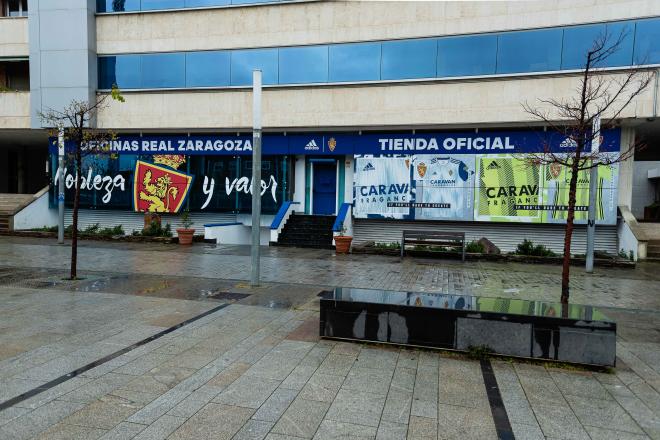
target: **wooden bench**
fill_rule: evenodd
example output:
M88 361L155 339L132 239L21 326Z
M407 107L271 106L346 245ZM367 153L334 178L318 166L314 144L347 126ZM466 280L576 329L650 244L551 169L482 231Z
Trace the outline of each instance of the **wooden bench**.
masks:
M462 261L465 261L465 233L463 232L426 231L420 231L404 230L402 235L401 250L401 259L404 255L406 245L417 245L440 246L445 247L460 248L462 253Z

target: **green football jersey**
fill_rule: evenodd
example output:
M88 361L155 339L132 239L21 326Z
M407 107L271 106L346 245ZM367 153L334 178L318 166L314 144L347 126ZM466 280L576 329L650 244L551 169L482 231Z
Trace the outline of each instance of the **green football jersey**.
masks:
M567 211L571 173L570 168L563 166L548 165L545 170L545 182L546 192L548 199L545 204L556 206L558 209L548 211L548 217L557 220L566 220L568 211ZM590 170L583 170L578 172L578 179L576 189L576 201L575 220L587 220L588 216L590 176ZM603 198L604 192L610 190L613 183L613 179L615 171L614 166L598 166L598 175L596 205L596 220L603 220L605 217L605 211Z
M525 206L532 207L539 204L539 167L527 163L523 160L510 157L481 157L480 161L479 174L479 186L476 192L478 209L477 215L486 220L512 221L525 220L533 220L540 215L538 209L530 209Z

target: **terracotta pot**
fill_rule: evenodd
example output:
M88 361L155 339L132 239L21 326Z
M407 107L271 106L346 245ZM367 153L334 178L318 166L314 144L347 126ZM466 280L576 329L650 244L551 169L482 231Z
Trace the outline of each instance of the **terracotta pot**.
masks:
M336 251L337 254L348 254L351 246L352 238L351 236L337 236L333 238L335 239Z
M194 235L195 229L177 229L178 238L179 240L179 244L184 245L191 245L193 241L193 237Z

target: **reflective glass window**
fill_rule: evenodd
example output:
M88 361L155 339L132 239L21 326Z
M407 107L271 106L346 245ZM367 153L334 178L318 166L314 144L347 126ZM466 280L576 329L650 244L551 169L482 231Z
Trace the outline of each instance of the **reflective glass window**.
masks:
M185 87L185 53L168 53L166 54L148 54L142 55L141 70L141 88L164 88Z
M186 54L186 87L199 87L228 86L230 83L230 53L227 51L210 51L208 52L192 52Z
M636 25L634 56L635 64L655 64L660 63L660 19L639 20Z
M97 12L114 12L135 11L140 10L140 0L97 0Z
M239 85L243 86L252 85L252 70L257 69L262 69L262 80L263 84L278 84L278 53L277 49L252 49L250 50L237 50L231 52L231 85Z
M400 79L427 78L436 76L437 40L433 39L424 39L422 40L413 40L391 41L382 43L382 55L381 78L385 80L390 79Z
M619 39L621 40L616 51L610 55L604 63L604 66L608 67L615 66L627 66L632 64L633 52L633 48L635 40L635 23L631 21L627 22L618 22L605 24L609 41L614 45Z
M231 4L231 0L185 0L185 7L194 7L215 6L222 6Z
M297 47L283 48L279 49L279 84L285 84L310 83L318 83L327 82L328 78L328 46L309 46L307 47Z
M498 36L497 73L538 72L559 70L561 66L562 29L546 29L540 30L503 33Z
M117 56L99 57L99 88L104 89L110 89L114 83L121 89L141 88L140 73L140 55L119 55Z
M438 41L438 53L437 76L442 77L494 74L496 69L497 35L477 35L475 36L467 36L440 38Z
M183 8L184 6L184 0L141 0L141 10L155 10L160 9Z
M345 44L331 45L329 48L329 82L368 81L380 79L381 43L357 43L353 44Z
M588 52L593 48L596 41L604 36L606 32L606 26L603 24L597 24L593 25L568 27L564 29L563 40L562 60L561 69L579 69L584 68L586 63Z
M232 5L233 4L242 4L261 3L272 3L281 1L283 0L231 0Z

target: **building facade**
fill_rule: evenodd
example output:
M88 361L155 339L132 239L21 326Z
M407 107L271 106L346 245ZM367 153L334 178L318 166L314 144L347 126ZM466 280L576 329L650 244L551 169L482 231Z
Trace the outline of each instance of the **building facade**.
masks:
M264 72L262 193L264 241L277 240L268 230L285 205L299 214L334 216L348 211L346 225L357 243L399 241L402 229L465 230L468 239L488 238L504 250L511 250L525 237L561 251L567 194L566 170L530 166L524 156L548 148L560 152L572 144L525 111L522 104L574 96L587 50L600 35L621 36L619 48L601 67L604 76L614 78L631 65L645 70L660 68L660 4L654 0L522 2L377 2L208 0L34 0L3 2L4 19L0 19L0 77L5 91L0 96L0 193L36 193L50 184L50 190L29 216L13 216L14 229L54 224L57 196L53 182L64 171L69 201L77 178L70 168L57 171L55 149L40 115L51 109L61 109L73 100L95 101L108 94L113 84L120 88L126 102L107 100L93 124L118 135L108 147L89 146L80 183L82 187L82 224L122 224L127 232L142 227L142 211L158 211L175 227L180 210L188 209L198 225L231 225L231 237L207 227L207 233L240 243L250 225L251 163L251 76L254 68ZM600 169L596 248L615 253L622 249L636 253L653 225L636 221L657 219L660 124L657 120L658 72L654 80L617 118L615 126L603 132L602 152L615 154L641 139L648 147L627 162ZM579 210L574 252L584 250L586 213ZM586 205L585 179L581 179L577 205Z

